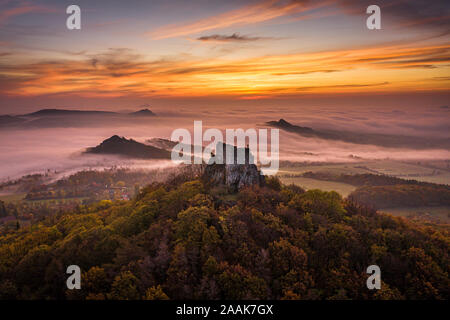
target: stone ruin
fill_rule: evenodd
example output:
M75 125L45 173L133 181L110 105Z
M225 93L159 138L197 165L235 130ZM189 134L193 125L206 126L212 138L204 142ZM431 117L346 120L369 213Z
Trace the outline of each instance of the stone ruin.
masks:
M262 186L265 182L265 177L258 169L253 160L254 159L248 147L244 148L239 148L233 145L234 151L234 158L229 165L226 160L226 144L219 142L217 145L216 149L222 147L223 153L223 159L218 159L217 163L211 163L206 166L203 173L203 178L205 182L211 185L226 186L230 192L237 192L245 187L256 185ZM237 162L238 157L238 151L243 149L245 152L245 161L242 165Z

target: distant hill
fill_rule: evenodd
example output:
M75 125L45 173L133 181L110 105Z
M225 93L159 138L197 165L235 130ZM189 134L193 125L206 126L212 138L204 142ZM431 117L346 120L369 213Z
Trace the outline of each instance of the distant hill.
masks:
M166 150L171 150L174 146L178 144L178 142L177 142L162 138L153 138L151 139L146 140L146 141L147 144L152 146L158 148Z
M50 108L39 110L35 112L16 116L4 115L0 115L0 128L18 127L29 128L43 128L66 127L95 127L107 125L114 125L118 123L130 122L135 123L136 120L143 121L150 117L156 117L156 114L147 108L134 112L129 112L125 113L109 111L91 110L74 110Z
M158 148L140 143L132 139L128 139L115 135L103 141L103 142L96 147L88 148L84 153L91 154L110 154L123 156L132 158L149 159L170 159L170 153L169 151Z
M281 129L288 131L305 135L316 135L316 133L312 128L308 127L303 127L295 125L293 125L283 119L278 120L280 121L271 121L267 122L268 125Z
M374 186L363 186L358 188L349 195L348 198L358 203L378 209L388 208L409 207L440 206L450 206L450 190L448 186L438 185L425 185L400 184L396 185Z
M7 115L0 115L0 126L7 126L20 124L27 120L24 119L19 117Z
M49 116L53 116L74 115L110 115L117 114L119 113L109 111L83 110L75 110L55 109L44 109L31 113L23 115L26 116L32 117Z
M313 179L325 181L334 181L348 184L359 187L349 195L349 199L365 205L377 208L412 207L431 206L450 206L450 186L414 180L407 180L392 176L369 174L342 174L338 175L327 172L313 172L309 171L302 174L303 177Z
M350 143L368 145L374 145L395 148L404 148L402 147L419 149L444 148L450 148L450 139L446 138L432 138L413 136L409 136L389 134L356 132L334 130L330 129L325 129L315 130L309 127L304 127L292 124L282 118L278 121L270 121L265 123L267 125L303 136L308 137L316 137L322 139L329 140L342 141Z
M150 110L146 108L135 112L129 113L130 115L135 116L155 116L157 115Z
M327 172L313 172L309 171L302 174L303 177L313 179L325 181L331 181L340 182L348 184L359 187L362 186L375 186L398 185L413 185L433 187L440 187L447 188L450 192L450 186L427 182L410 179L404 179L392 176L377 174L363 173L365 174L334 174Z
M78 110L56 109L41 109L41 110L31 113L23 115L21 116L28 117L38 117L55 116L78 115L115 115L119 116L124 114L116 112L110 111L88 110ZM147 108L134 112L127 113L125 114L136 116L155 116L157 115Z

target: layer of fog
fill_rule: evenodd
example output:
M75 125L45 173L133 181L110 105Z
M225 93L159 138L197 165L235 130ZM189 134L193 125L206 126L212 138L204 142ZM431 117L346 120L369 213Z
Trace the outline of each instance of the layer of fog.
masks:
M448 108L407 109L400 110L367 108L347 110L342 108L319 108L312 106L308 108L278 108L254 110L242 110L235 108L228 110L211 109L205 106L192 110L179 108L175 111L160 112L158 117L138 120L134 123L126 122L103 123L98 119L77 126L72 118L64 127L15 129L0 129L0 181L9 178L16 178L22 175L49 170L61 172L73 172L85 168L95 168L115 166L121 166L141 168L153 168L174 165L169 162L140 161L107 156L93 157L80 154L85 148L95 146L105 139L115 134L143 142L154 137L169 138L174 129L183 128L193 131L193 120L202 120L204 128L234 129L263 128L265 122L282 118L296 125L307 126L317 129L330 129L357 132L409 135L443 138L450 138L450 120ZM302 137L295 134L280 131L280 160L323 162L356 162L358 158L369 159L414 160L416 159L443 160L450 159L450 151L446 149L423 150L386 148L370 145L359 145L337 141L331 141Z

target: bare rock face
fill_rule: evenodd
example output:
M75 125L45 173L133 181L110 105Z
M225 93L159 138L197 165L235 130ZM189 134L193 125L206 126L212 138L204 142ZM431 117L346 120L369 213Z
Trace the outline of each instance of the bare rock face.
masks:
M209 164L204 168L203 179L212 185L225 185L231 192L236 192L245 187L256 185L262 186L265 182L265 178L258 169L256 165L251 162L252 156L248 148L245 148L245 164L238 164L237 159L237 152L238 148L234 147L234 161L230 164L226 164L226 159L224 159L223 164L216 164L218 163ZM226 144L223 144L224 155L226 154L225 149Z
M203 177L207 182L213 185L226 185L231 191L236 192L245 187L254 185L258 185L260 186L264 184L265 180L264 176L260 174L260 172L254 164L211 164L206 166Z

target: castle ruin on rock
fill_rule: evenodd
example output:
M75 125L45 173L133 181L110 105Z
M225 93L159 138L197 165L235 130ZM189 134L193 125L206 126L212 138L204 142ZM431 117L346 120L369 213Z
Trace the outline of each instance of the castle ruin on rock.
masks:
M219 142L217 145L216 150L220 150L217 148L222 148L223 152L223 158L216 157L216 163L210 163L205 167L203 175L204 181L212 185L222 185L227 187L231 192L236 192L245 187L256 185L262 186L265 182L265 178L254 163L253 156L251 153L249 148L238 148L232 145L231 150L233 150L233 161L227 161L226 144ZM245 160L244 163L238 163L238 152L244 152L245 156Z

